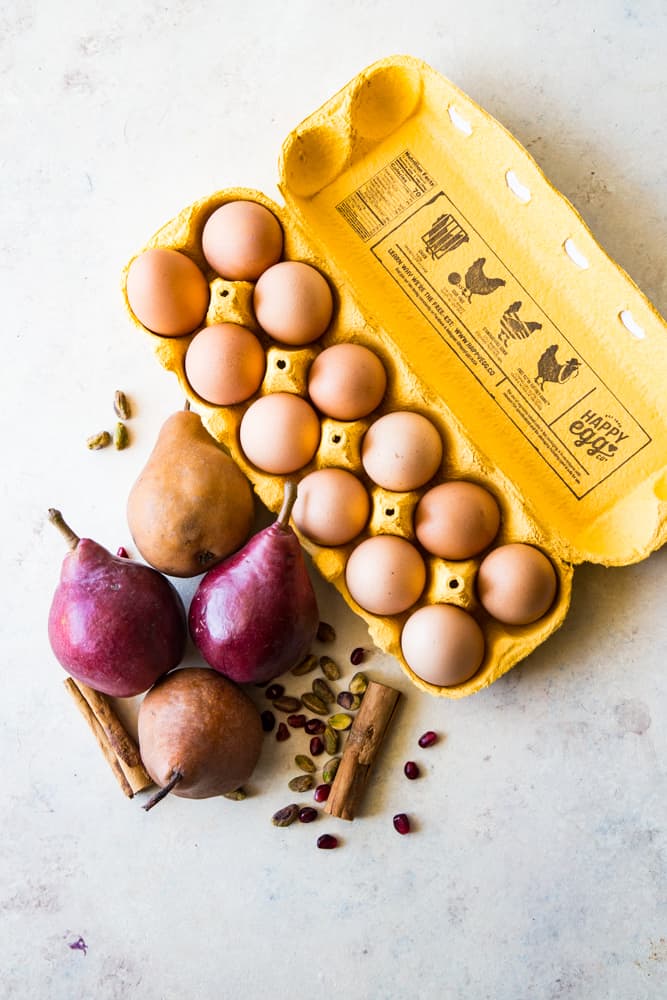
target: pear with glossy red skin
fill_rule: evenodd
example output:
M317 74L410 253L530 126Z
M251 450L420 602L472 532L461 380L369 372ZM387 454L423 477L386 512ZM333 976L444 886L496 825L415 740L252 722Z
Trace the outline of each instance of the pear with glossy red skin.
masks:
M91 539L79 538L64 521L59 511L50 509L49 518L69 542L70 550L63 562L60 579L52 600L48 623L49 640L56 658L71 676L100 692L114 697L130 697L146 691L160 676L180 663L188 636L185 609L178 593L168 579L152 568L129 559L116 556Z
M169 793L188 798L205 798L224 794L237 789L249 779L258 761L263 741L263 733L259 711L245 692L230 680L210 668L189 667L176 670L159 679L141 702L138 715L139 746L143 765L160 789L144 807L147 811Z
M299 541L288 522L297 492L295 483L287 482L282 509L276 521L253 537L243 548L207 573L203 578L190 604L189 623L191 636L208 664L216 670L239 683L264 683L292 668L308 654L315 637L319 621L317 602Z

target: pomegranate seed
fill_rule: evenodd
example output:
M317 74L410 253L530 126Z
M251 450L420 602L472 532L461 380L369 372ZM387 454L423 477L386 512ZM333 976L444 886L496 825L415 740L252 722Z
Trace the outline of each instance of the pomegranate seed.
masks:
M317 846L318 848L327 850L336 848L338 845L338 839L334 835L328 834L322 834L317 840Z
M309 823L313 821L318 818L318 813L316 809L312 807L303 807L298 814L298 818L300 822L305 823Z
M420 747L425 748L431 747L433 745L437 742L438 738L437 734L433 731L427 731L419 738L418 743Z
M310 741L309 748L312 756L317 756L321 754L324 750L324 744L322 740L319 736L313 736Z
M404 774L408 779L413 780L420 776L420 771L418 765L413 761L407 761L404 766Z
M261 721L264 732L270 732L275 728L276 720L273 711L267 710L261 712Z
M313 798L318 802L323 802L327 800L329 796L331 788L331 785L327 783L322 783L315 788Z
M120 558L129 558L129 554L124 546L120 546L117 550L116 555Z
M293 728L304 728L306 720L305 715L301 714L292 714L287 717L287 723Z
M358 665L362 663L365 657L365 650L361 647L357 647L353 649L350 655L350 661L354 666Z
M311 735L317 735L322 733L326 730L326 725L323 720L315 718L307 720L304 727L306 732Z
M283 695L285 690L283 685L279 684L273 684L267 687L265 692L266 696L269 700L275 700L279 698Z
M284 741L290 738L290 734L291 735L287 726L283 721L278 726L276 733L276 740L280 742Z
M410 822L408 816L404 813L394 815L393 820L393 824L395 829L399 834L404 835L410 833Z

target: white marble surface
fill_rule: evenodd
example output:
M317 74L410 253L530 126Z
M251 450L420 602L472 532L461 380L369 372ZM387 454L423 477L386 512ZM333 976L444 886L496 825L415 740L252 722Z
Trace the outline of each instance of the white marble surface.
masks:
M181 403L174 382L161 371L125 316L119 290L120 269L151 232L186 204L221 187L241 184L274 195L279 144L290 128L375 58L401 51L421 57L462 87L514 132L664 315L667 308L667 157L666 10L663 0L422 2L252 3L116 0L101 4L5 0L0 11L0 280L5 358L3 388L2 692L0 710L3 769L0 853L0 998L72 1000L341 996L356 1000L439 997L448 1000L657 1000L667 994L667 697L664 550L632 568L577 568L571 612L561 630L493 688L461 702L431 699L412 689L396 665L376 653L367 663L369 674L399 686L406 696L361 819L275 830L268 818L285 801L291 744L264 756L246 802L171 800L149 814L123 796L67 697L46 637L46 617L62 554L60 539L45 524L46 507L58 505L77 529L110 547L129 542L123 502L165 415ZM119 386L136 402L131 449L89 454L84 436L110 421L110 397ZM318 587L323 616L337 625L339 656L367 640L365 629L329 587ZM313 842L325 828L342 835L340 850L318 853ZM414 833L400 839L390 821L399 809L413 816ZM437 748L419 752L414 739L427 727L442 734ZM401 763L412 756L423 765L423 779L408 783ZM88 951L71 948L81 936Z

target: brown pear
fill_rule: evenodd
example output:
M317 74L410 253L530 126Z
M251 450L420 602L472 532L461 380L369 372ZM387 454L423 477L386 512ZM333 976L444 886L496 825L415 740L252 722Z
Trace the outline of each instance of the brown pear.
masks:
M247 694L231 681L209 668L190 667L175 670L159 679L140 704L138 719L138 733L141 758L145 768L160 789L143 808L149 809L169 793L188 798L205 798L224 794L237 789L250 778L259 758L263 740L263 732L259 712Z
M205 572L242 546L250 534L254 515L253 495L249 482L233 460L206 430L198 414L187 408L171 415L163 425L149 460L130 491L127 506L127 520L134 542L145 561L163 573L175 577L191 577Z

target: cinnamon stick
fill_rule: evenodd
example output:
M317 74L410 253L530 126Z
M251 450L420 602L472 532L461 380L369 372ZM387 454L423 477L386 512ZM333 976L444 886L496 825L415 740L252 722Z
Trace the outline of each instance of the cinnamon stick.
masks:
M125 795L131 798L137 792L149 787L153 782L141 763L138 747L133 739L120 722L107 697L84 684L71 678L67 678L64 684L87 723Z
M141 763L138 746L134 740L127 732L112 708L107 697L79 681L74 681L76 685L88 704L105 734L110 745L119 759L130 768L134 768Z
M371 769L398 704L400 692L388 686L371 681L365 693L361 706L350 730L347 742L325 808L325 813L348 820L353 820L360 805L369 779Z

